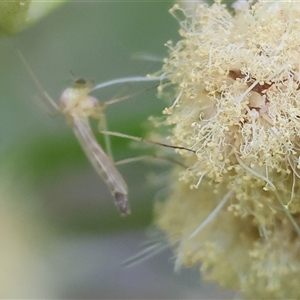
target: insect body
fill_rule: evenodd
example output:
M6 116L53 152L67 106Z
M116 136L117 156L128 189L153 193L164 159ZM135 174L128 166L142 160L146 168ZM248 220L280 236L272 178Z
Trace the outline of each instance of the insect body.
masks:
M66 89L62 94L60 100L60 108L58 108L66 117L68 121L72 126L75 134L79 142L94 168L104 181L109 188L112 194L115 198L116 205L122 215L126 215L130 213L129 203L127 198L128 188L121 174L119 173L110 157L106 154L98 143L91 129L89 122L89 118L93 118L100 119L103 115L102 108L97 99L89 95L91 87L85 80L80 79L75 82L74 86Z

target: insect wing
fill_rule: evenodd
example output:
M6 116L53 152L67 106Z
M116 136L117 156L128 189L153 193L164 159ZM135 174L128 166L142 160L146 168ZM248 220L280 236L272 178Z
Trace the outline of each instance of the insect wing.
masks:
M91 129L87 119L74 119L73 130L85 153L89 159L91 163L97 172L104 181L109 188L112 194L115 198L116 205L122 215L126 215L130 213L129 203L127 197L128 188L123 178L119 172L116 168L113 162L103 150L97 141Z

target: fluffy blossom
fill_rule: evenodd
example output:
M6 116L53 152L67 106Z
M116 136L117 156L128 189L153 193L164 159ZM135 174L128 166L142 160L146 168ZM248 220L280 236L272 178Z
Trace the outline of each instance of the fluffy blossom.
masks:
M240 290L247 297L300 298L298 283L300 276L300 102L300 7L298 1L272 2L257 1L253 4L247 1L236 1L233 12L217 0L212 6L200 2L193 10L175 5L170 11L180 22L180 34L182 38L177 44L167 43L171 53L164 63L163 71L174 86L176 94L174 103L163 111L166 116L164 124L171 128L170 140L174 145L188 148L193 151L178 150L187 168L174 170L171 190L168 202L157 206L157 222L175 248L177 265L193 266L200 263L203 274L209 279L216 280L222 285ZM162 85L162 95L165 89Z

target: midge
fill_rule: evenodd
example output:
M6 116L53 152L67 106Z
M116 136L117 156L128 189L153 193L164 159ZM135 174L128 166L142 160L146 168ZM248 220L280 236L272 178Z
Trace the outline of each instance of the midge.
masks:
M126 215L130 213L130 209L127 196L128 190L127 186L122 176L116 168L110 157L106 154L98 143L91 129L89 122L89 118L100 119L103 115L102 108L96 98L89 95L91 88L88 83L84 79L80 79L75 82L74 86L64 90L60 98L60 107L55 105L56 109L66 116L67 121L71 124L74 132L80 144L91 163L97 172L102 178L110 190L115 199L116 205L122 215Z
M67 121L72 127L75 134L86 155L97 172L104 181L114 197L116 205L122 216L130 214L130 207L127 196L128 192L127 186L122 176L115 166L113 161L104 151L97 141L93 133L89 122L89 118L97 119L101 122L105 117L103 112L104 106L124 99L123 98L112 100L101 105L95 97L88 95L92 91L116 84L131 82L160 81L164 79L163 76L159 77L131 77L116 79L99 84L93 87L90 83L83 79L76 80L73 86L64 90L61 96L59 105L51 98L41 85L22 54L18 52L26 67L29 73L39 90L54 108L54 109L62 114L66 116Z

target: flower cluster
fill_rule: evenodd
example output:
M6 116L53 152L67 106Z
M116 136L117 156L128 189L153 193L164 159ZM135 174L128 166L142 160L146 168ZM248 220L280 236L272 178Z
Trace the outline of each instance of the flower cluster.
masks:
M177 257L176 265L193 266L200 263L202 272L208 279L217 280L221 285L240 290L246 297L299 298L298 282L300 278L300 86L300 7L298 1L272 2L258 1L254 3L239 0L233 6L233 12L218 0L210 6L200 2L196 8L190 9L175 5L170 12L179 20L181 40L175 45L168 41L170 56L165 60L163 71L174 86L176 94L174 103L163 111L166 116L164 124L171 128L170 140L174 146L183 146L194 151L179 150L187 169L174 169L172 176L175 180L168 201L157 206L157 223L168 236L170 243L174 244Z

